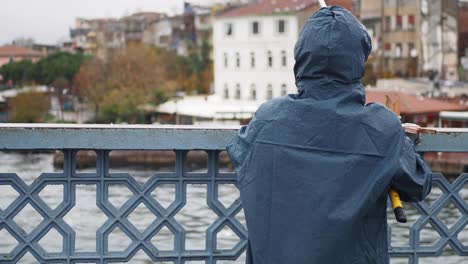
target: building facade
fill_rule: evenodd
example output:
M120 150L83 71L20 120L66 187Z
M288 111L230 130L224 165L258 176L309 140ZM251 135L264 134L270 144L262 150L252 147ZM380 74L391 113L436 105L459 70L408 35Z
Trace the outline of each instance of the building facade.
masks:
M458 80L458 5L458 0L360 0L360 17L367 29L373 40L373 53L376 71L383 77L390 77L394 76L401 77L435 76L439 78L449 80Z
M459 16L459 43L458 47L460 62L460 75L461 80L468 81L468 2L460 3Z
M287 0L281 1L265 0L257 3L253 3L228 10L217 15L215 19L213 32L214 36L214 56L215 94L226 100L237 100L257 102L261 102L297 91L293 70L294 66L294 47L302 28L309 17L320 7L316 0ZM352 9L352 0L348 1L328 1L328 4L339 4L348 8Z

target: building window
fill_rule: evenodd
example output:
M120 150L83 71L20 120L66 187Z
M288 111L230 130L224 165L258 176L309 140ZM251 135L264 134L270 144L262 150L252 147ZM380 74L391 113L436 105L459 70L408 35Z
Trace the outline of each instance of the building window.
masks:
M417 50L416 52L414 43L409 43L408 46L408 52L407 56L411 58L413 58L417 57Z
M408 18L408 29L410 30L414 30L415 28L415 16L413 15L409 15Z
M386 57L390 57L392 52L392 48L390 47L392 47L391 43L385 43L384 46L384 56Z
M397 15L396 18L396 29L398 30L402 30L403 28L403 20L401 15Z
M254 100L254 102L257 98L256 84L255 86L255 84L252 84L250 90L250 100Z
M235 98L236 100L240 100L241 98L241 89L240 84L238 84L236 85Z
M267 63L269 68L272 68L273 66L273 56L271 51L268 51L267 54L267 61L268 61Z
M388 32L391 31L391 18L390 16L386 16L384 19L384 31Z
M286 96L288 94L287 91L287 86L288 85L284 84L281 86L281 96Z
M281 54L282 65L283 67L287 67L287 55L286 51L282 51Z
M240 68L241 61L240 60L240 55L237 51L236 56L236 67L239 68Z
M286 21L284 20L278 20L278 33L283 34L286 32Z
M224 92L223 93L224 99L229 99L229 91L228 84L225 84L224 88Z
M255 58L255 54L256 53L252 52L250 54L250 64L251 68L255 68L256 62Z
M271 84L270 83L267 87L266 96L266 100L270 100L273 99L273 88Z
M401 43L397 43L395 46L395 54L394 52L395 58L401 58L402 56L402 45Z
M260 25L258 21L254 21L253 23L252 21L252 34L254 35L258 35L260 32Z
M226 53L224 53L224 67L227 68L228 68L229 64L228 59L228 54Z
M228 36L232 36L233 34L233 24L231 23L226 23L225 26L225 35Z

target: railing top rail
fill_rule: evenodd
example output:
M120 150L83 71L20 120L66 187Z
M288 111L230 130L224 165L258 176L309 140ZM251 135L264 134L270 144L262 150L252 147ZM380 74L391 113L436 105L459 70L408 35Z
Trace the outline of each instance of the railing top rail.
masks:
M0 149L9 150L40 150L73 149L120 150L163 150L167 149L182 150L198 149L213 150L225 149L229 141L240 126L195 126L139 125L88 125L60 124L0 124ZM435 129L436 133L424 133L420 135L419 142L416 147L419 152L468 152L468 129L450 128Z
M185 125L139 125L117 124L59 124L37 123L4 123L0 125L0 131L4 129L120 129L139 130L144 129L163 130L228 130L238 130L241 126L207 126Z

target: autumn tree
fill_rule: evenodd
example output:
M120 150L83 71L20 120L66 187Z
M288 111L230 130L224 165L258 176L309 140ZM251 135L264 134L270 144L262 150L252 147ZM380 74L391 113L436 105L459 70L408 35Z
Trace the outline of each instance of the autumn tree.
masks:
M12 98L9 104L10 105L11 113L9 120L9 122L18 123L35 123L44 121L50 107L50 102L49 97L47 94L39 92L26 92L24 93L19 93L16 97Z
M94 111L96 119L99 119L99 116L104 99L111 91L111 90L108 84L108 77L109 71L107 63L98 58L94 58L85 62L76 75L74 79L72 92L79 97L84 98L92 107Z
M169 94L175 92L175 87L168 74L164 53L156 49L143 45L130 45L126 49L112 54L108 61L103 61L95 59L84 64L77 75L75 76L74 89L75 93L87 99L102 120L108 122L122 122L137 123L141 112L141 106L148 104L156 105L164 102Z

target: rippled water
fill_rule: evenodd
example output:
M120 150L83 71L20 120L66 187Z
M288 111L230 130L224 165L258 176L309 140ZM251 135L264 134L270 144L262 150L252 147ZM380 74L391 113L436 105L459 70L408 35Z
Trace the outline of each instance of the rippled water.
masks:
M106 215L96 206L96 187L92 185L77 185L76 190L76 205L64 218L65 222L76 231L76 240L75 249L79 252L88 252L97 250L95 241L96 231L107 219ZM187 231L186 242L186 248L190 250L198 249L205 250L205 231L217 218L216 214L206 205L207 185L188 185L187 190L187 204L175 218ZM0 152L0 173L17 173L27 184L31 184L42 172L58 172L52 165L53 156L49 154L6 154ZM406 210L410 224L403 224L395 223L392 213L389 209L389 222L392 227L392 246L403 246L408 245L409 236L408 227L419 217L415 209L408 205ZM127 218L139 231L143 231L157 218L141 203ZM31 206L26 206L14 220L28 233L43 220ZM40 193L40 197L53 208L57 207L63 199L63 185L50 185ZM121 206L133 195L124 185L116 185L109 189L109 200L116 208ZM457 257L451 249L447 248L441 258L421 258L419 263L432 263L457 264L468 263L467 257ZM130 239L119 229L114 229L109 236L109 251L122 251L130 244ZM164 228L150 241L161 250L174 250L174 237L169 229ZM175 190L173 185L166 184L158 188L152 195L164 207L168 207L175 198ZM62 248L62 239L57 239L60 235L53 230L38 243L49 252L60 252ZM235 233L228 229L223 229L218 236L218 249L226 249L231 248L239 241ZM454 205L450 203L439 213L439 219L449 226L457 221L461 214ZM226 204L232 203L239 195L237 189L230 185L224 185L219 189L220 201ZM6 208L18 195L10 187L0 185L0 208ZM123 168L111 171L111 173L122 172L129 172L140 182L145 182L154 171L150 171L141 169ZM423 245L430 246L440 237L432 227L426 226L421 233L421 241ZM7 253L14 248L15 242L8 238L8 234L0 228L0 253ZM130 263L151 263L150 258L141 250ZM441 195L441 190L435 187L427 201L430 205ZM468 227L458 237L461 242L468 246ZM29 252L23 258L20 263L38 263ZM466 187L461 194L468 202L468 191ZM235 262L217 262L222 264L231 263L243 263L243 256ZM403 259L394 259L391 263L409 263ZM245 226L245 221L242 212L237 217ZM79 172L91 172L91 169Z

